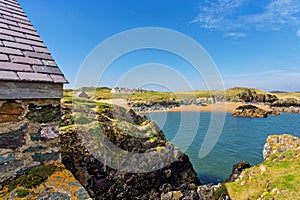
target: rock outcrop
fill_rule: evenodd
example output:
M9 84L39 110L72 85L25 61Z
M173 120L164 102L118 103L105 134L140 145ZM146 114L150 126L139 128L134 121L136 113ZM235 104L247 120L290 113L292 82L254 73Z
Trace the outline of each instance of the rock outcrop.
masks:
M233 165L232 173L231 174L229 178L224 181L226 182L232 182L238 179L241 173L246 169L251 167L251 166L248 162L244 161L242 161L237 164Z
M289 134L284 134L282 135L272 135L268 137L264 146L263 151L263 156L264 160L268 160L271 156L277 153L280 153L285 152L289 150L295 150L293 151L300 150L300 140L299 138Z
M286 99L281 99L276 101L271 104L271 107L274 111L281 112L298 113L299 115L300 111L300 101L297 100L293 98L288 98Z
M278 97L275 95L261 92L259 93L255 90L257 89L250 88L246 88L237 87L229 89L225 92L232 95L228 95L227 100L228 101L240 101L250 103L259 103L257 102L266 103L272 103L278 100Z
M251 105L242 105L244 106L240 106L233 111L232 114L234 116L239 117L243 117L260 118L265 118L269 116L267 115L271 113L267 111L259 108L255 106Z
M69 114L71 109L75 110L73 114L68 116L76 118L74 120L70 119L64 118L64 123L69 123L80 118L79 124L66 126L62 128L61 138L62 142L62 160L65 165L74 175L87 190L92 197L98 199L175 199L180 196L181 199L200 199L197 188L200 183L193 168L188 156L181 152L175 147L171 143L167 142L163 133L155 123L149 120L121 107L101 103L97 103L96 112L91 109L85 108L93 105L86 105L93 102L87 102L84 107L86 110L80 113L78 105L73 108L69 106L63 107L69 111L62 111ZM132 156L137 160L137 165L144 164L145 173L132 173L125 167L123 171L108 164L109 160L106 154L102 152L104 146L96 140L103 141L104 137L109 139L109 142L115 146L127 152L136 153ZM157 163L152 166L154 170L147 171L155 159L160 159L164 161ZM133 159L128 157L128 159L119 161L119 165L126 165L127 160ZM152 160L146 157L151 154L160 156ZM133 156L145 154L143 158ZM134 165L130 170L137 170ZM117 160L118 156L110 159ZM90 132L93 130L97 130L97 132ZM94 119L90 120L84 118Z
M300 138L286 134L281 135L270 135L267 139L263 150L264 162L243 171L235 182L225 183L229 196L233 199L298 199L300 194L299 190L300 186L299 178L300 172Z

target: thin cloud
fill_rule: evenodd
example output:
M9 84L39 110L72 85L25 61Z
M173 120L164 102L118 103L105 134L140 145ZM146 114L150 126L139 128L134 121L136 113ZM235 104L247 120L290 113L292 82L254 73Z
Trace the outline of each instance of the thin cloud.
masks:
M244 86L258 88L269 91L270 90L284 90L288 91L293 90L299 90L300 84L299 78L300 74L300 70L294 70L291 69L287 70L276 70L264 71L246 74L231 74L223 75L224 83L227 88L237 86Z
M240 32L228 32L224 34L224 37L237 39L238 38L243 38L247 37L247 34Z
M297 36L300 37L300 30L297 31Z
M242 11L245 7L250 5L254 1L246 0L218 0L214 1L206 1L201 5L199 9L200 11L198 15L191 23L198 23L200 27L206 29L219 31L232 32L236 30L246 30L250 29L261 30L278 30L286 26L294 26L299 24L300 12L300 4L298 0L269 0L263 7L262 11L257 13L251 14L243 14Z

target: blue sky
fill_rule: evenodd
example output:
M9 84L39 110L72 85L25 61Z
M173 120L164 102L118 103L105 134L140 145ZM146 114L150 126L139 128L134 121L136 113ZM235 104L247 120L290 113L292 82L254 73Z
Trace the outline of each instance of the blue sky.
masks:
M149 27L161 27L171 29L183 33L198 42L209 54L220 72L226 88L236 86L256 87L266 90L277 90L300 91L300 1L296 0L215 0L211 1L195 0L186 1L178 0L169 1L155 0L148 1L140 0L115 1L101 0L80 1L76 0L53 0L49 1L33 0L19 0L19 2L51 52L56 61L70 82L67 87L73 87L77 80L76 76L82 63L94 48L109 37L124 31L136 28ZM207 89L203 80L190 64L174 55L163 51L147 49L143 51L137 51L121 57L112 64L101 81L99 85L113 87L125 73L138 66L150 63L158 63L169 66L184 77L189 83L192 89ZM175 90L184 90L188 88L179 85L163 86ZM167 79L172 79L167 72L161 72ZM134 83L128 82L125 86L132 87ZM89 86L88 81L80 84ZM87 80L90 74L86 74Z

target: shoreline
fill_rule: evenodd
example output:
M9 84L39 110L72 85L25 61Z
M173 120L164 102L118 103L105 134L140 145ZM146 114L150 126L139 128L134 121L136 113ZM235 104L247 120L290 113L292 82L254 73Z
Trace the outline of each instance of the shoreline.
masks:
M150 110L138 112L136 113L140 114L148 113L163 112L230 112L230 113L234 111L237 107L244 105L246 105L240 102L235 103L231 102L226 102L222 103L209 104L206 106L202 106L190 105L186 106L174 107L170 109L160 110ZM269 108L269 106L263 105L254 105L261 109L268 110Z

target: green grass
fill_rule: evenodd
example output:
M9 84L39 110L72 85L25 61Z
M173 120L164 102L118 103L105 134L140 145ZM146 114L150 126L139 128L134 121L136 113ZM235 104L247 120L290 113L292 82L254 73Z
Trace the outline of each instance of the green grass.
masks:
M26 197L29 193L29 191L25 189L21 189L17 191L17 196L21 198L24 197Z
M124 99L130 101L151 101L170 100L174 99L177 100L186 100L198 98L208 98L213 96L218 97L225 96L229 99L236 96L249 90L258 94L267 94L267 92L255 88L251 88L237 87L231 88L224 91L220 90L201 90L181 92L166 92L150 91L146 91L142 93L130 93L112 94L111 89L106 87L94 88L89 88L88 87L81 89L84 91L95 100L119 99ZM71 101L70 97L72 97L78 90L73 90L67 89L69 90L64 90L64 96L67 101ZM299 98L300 98L300 93L297 93ZM277 95L286 95L286 93L282 94Z
M245 175L244 173L243 178L232 183L226 183L225 185L231 198L233 199L259 199L257 198L266 199L292 199L292 197L299 197L300 193L299 189L300 187L300 150L295 151L291 150L283 153L278 153L271 156L268 160L261 164L245 170ZM265 172L262 168L266 168Z
M287 99L292 98L298 100L300 100L300 92L288 92L284 93L273 93L280 99Z
M106 113L112 109L112 105L107 103L97 102L96 105L96 109L97 113Z

